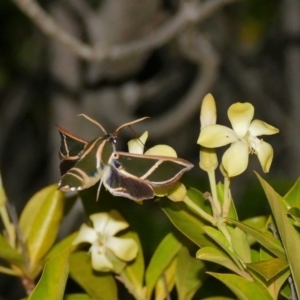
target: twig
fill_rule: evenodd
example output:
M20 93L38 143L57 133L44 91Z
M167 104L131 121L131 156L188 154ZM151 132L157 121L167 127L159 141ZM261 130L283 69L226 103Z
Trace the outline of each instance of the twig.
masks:
M85 43L79 40L75 37L71 35L58 25L56 21L34 0L12 0L43 32L63 44L82 59L90 61L100 61L108 59L118 59L156 48L164 44L175 36L188 24L198 23L211 15L215 11L223 6L238 1L236 0L217 0L204 2L202 5L194 2L184 2L181 8L175 16L171 18L160 27L141 39L130 42L125 44L108 46L96 47Z

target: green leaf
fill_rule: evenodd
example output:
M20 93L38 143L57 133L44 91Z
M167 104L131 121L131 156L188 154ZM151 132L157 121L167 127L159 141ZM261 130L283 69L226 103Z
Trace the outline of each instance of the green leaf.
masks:
M287 204L286 209L288 209L292 207L296 207L296 208L300 209L300 178L298 178L298 179L291 189L287 192L287 194L283 197Z
M245 278L232 274L224 274L209 272L207 273L211 275L219 280L223 283L236 295L239 300L251 300L255 299L266 300L274 300L268 292L260 283L253 281L246 280Z
M68 236L53 246L49 252L48 251L46 258L45 256L45 260L47 260L60 253L69 249L71 251L76 248L76 246L72 246L72 243L78 234L78 231L77 231Z
M179 250L182 246L180 242L173 233L168 233L159 245L155 251L150 261L148 268L147 268L145 277L147 289L147 299L150 299L155 285L158 280L162 275L164 271L174 258L177 254Z
M250 247L248 243L247 236L244 231L237 227L235 227L231 236L232 245L234 250L241 260L245 263L250 263L251 261L251 254Z
M12 248L3 236L0 233L0 257L9 263L15 264L20 266L24 266L25 262L23 256L19 253L18 253L16 249Z
M295 222L293 224L298 227L300 227L300 209L295 207L293 207L289 209L287 213L292 217Z
M196 256L199 259L209 261L223 266L244 277L248 277L249 279L249 275L244 272L240 269L237 266L233 260L226 254L219 250L215 248L209 247L203 247L197 251Z
M70 295L65 295L63 299L64 300L92 300L94 299L89 296L90 295L84 294L68 294Z
M253 270L258 274L259 274L267 281L271 280L271 279L287 269L288 269L289 266L287 260L279 258L273 258L275 259L271 259L254 263L247 264L247 267L252 269Z
M175 278L177 263L177 256L174 257L174 258L167 267L164 271L162 275L157 282L155 286L155 300L165 300L174 287L175 285Z
M193 202L207 213L211 215L212 215L212 209L210 203L204 198L203 193L202 193L198 190L194 188L189 188L187 191L187 195Z
M203 228L208 236L212 238L219 246L225 250L227 254L231 257L238 267L239 266L241 270L242 268L241 264L236 254L233 250L231 246L228 241L222 233L216 229L210 226L204 226Z
M268 221L268 217L266 216L257 216L253 217L243 220L242 223L250 227L261 230L265 229ZM248 244L251 245L252 245L257 242L256 241L251 235L247 235Z
M295 286L298 296L300 296L300 271L299 273L300 257L299 255L300 251L300 242L299 237L293 226L289 220L287 215L284 213L283 208L281 202L282 197L274 191L274 189L264 180L257 174L257 176L265 192L269 202L280 236L286 252L287 259L288 259Z
M58 188L56 184L47 187L38 192L29 200L22 213L20 219L20 229L23 235L25 243L27 247L29 257L31 264L32 270L39 261L48 251L55 241L60 224L63 216L64 202L64 193L56 189Z
M121 277L124 284L129 291L134 295L136 299L142 298L144 294L143 286L144 272L144 259L142 249L139 238L136 232L130 231L129 231L124 234L120 235L120 237L125 238L130 238L135 240L138 245L138 249L139 249L137 256L132 262L129 262L121 273Z
M62 300L64 295L64 291L69 271L69 264L68 260L69 254L69 250L59 254L53 257L45 264L43 272L41 277L39 281L29 298L29 300Z
M191 210L185 203L181 202L174 202L169 200L165 198L161 198L159 202L162 209L176 228L180 231L193 242L200 247L209 246L216 246L216 244L206 236L204 230L201 228L208 223L206 223L200 219L200 217ZM187 191L187 193L191 200L196 203L196 197L200 202L201 197L203 197L201 193L194 189Z
M118 299L117 293L117 289L114 277L112 273L108 272L107 273L101 272L97 272L92 269L90 256L85 252L79 251L70 254L70 274L73 279L94 299L101 300L108 300L106 299L114 300Z
M176 286L178 294L178 300L187 300L191 299L207 277L205 264L201 261L195 258L190 255L188 250L186 247L182 247L179 252L177 259L176 282Z
M280 242L280 241L275 238L268 232L264 232L251 227L244 224L240 222L230 219L228 221L234 224L248 234L252 235L256 240L258 242L275 255L281 258L285 258L285 253Z

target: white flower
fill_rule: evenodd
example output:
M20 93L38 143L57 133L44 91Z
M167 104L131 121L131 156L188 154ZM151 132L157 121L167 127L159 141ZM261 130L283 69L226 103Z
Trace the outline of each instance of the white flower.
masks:
M104 272L109 271L113 271L114 267L110 259L112 257L111 253L119 259L126 262L132 260L137 256L138 246L136 242L132 239L121 238L113 236L120 231L126 229L129 225L117 211L113 210L109 213L97 213L90 216L94 229L84 224L80 228L77 238L73 242L74 246L81 243L88 243L92 244L90 249L92 265L93 269Z
M229 144L231 144L230 148L226 150L222 158L222 164L229 177L236 176L244 172L248 165L249 154L257 154L259 160L264 172L268 172L272 163L273 155L273 149L271 145L256 137L263 135L270 135L278 133L278 129L260 120L252 120L254 115L254 107L249 103L234 103L228 110L228 117L231 123L233 129L221 125L215 124L206 126L201 130L198 142L201 145L205 147L212 148L220 147Z

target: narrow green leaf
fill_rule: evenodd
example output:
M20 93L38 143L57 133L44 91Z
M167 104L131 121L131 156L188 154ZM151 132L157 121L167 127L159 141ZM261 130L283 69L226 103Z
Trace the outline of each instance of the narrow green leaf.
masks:
M35 264L44 256L53 244L56 238L59 227L63 216L64 202L64 193L56 189L58 188L56 184L47 187L38 192L29 200L22 213L20 219L20 229L23 235L25 243L27 247L28 253L32 268L34 268Z
M53 246L49 252L48 251L46 258L45 256L45 260L48 260L59 253L60 253L67 250L68 249L70 249L71 252L74 247L75 250L76 246L72 246L72 243L78 234L78 232L75 232L70 235L66 237L62 240Z
M69 250L59 254L53 257L45 264L43 272L41 277L38 283L29 298L29 300L61 300L63 299L66 282L68 277L69 269L69 264L68 260L69 254Z
M235 227L231 236L232 243L234 250L241 260L245 263L250 263L251 261L251 254L250 247L247 240L247 236L244 231L237 227Z
M182 247L179 251L177 259L176 284L178 295L178 300L187 300L191 299L199 288L200 288L207 277L205 264L201 261L195 258L190 255L188 250L186 247Z
M139 248L137 256L132 262L129 262L121 273L121 277L124 284L129 291L134 295L136 299L142 298L144 294L143 288L144 272L144 259L142 249L139 238L136 232L130 231L126 232L126 233L121 235L120 237L125 238L130 238L135 240L138 245Z
M253 281L246 280L245 278L232 274L222 274L218 273L208 272L208 273L222 282L236 295L239 300L251 300L255 299L266 300L273 300L273 299L269 293L260 283Z
M293 207L289 209L287 213L292 217L295 222L293 224L298 227L300 227L300 209L295 207Z
M164 198L162 198L159 202L162 209L176 228L193 242L200 247L207 246L216 246L216 244L206 236L204 231L202 228L206 223L200 219L200 217L194 213L191 209L189 209L185 203L181 202L174 202ZM192 200L195 197L191 197ZM189 190L188 194L189 196Z
M227 254L231 257L238 267L239 266L241 270L242 268L241 264L236 254L233 250L231 246L228 241L222 233L216 229L210 226L204 226L203 228L207 235L213 239L220 247L224 249Z
M300 257L299 255L300 251L300 242L299 237L290 221L289 220L287 215L283 211L281 200L282 197L274 191L274 189L264 180L257 174L257 176L265 192L269 202L280 236L285 249L287 258L289 262L290 267L298 297L300 296L300 271L299 273Z
M17 250L11 247L4 237L0 234L0 257L9 263L15 264L20 266L24 266L25 262L24 263L24 259L21 254L17 252Z
M177 263L177 256L174 257L174 258L167 267L164 271L164 272L157 282L155 286L155 300L165 300L170 292L172 291L175 285L175 278Z
M146 278L147 294L147 299L150 299L155 285L158 280L162 275L164 271L177 254L182 245L178 240L173 233L168 233L159 245L156 250L152 257L148 267L146 271L145 280Z
M280 242L280 241L275 238L268 232L264 232L246 225L240 222L230 219L229 221L234 224L248 234L252 235L256 240L258 242L275 255L281 258L285 258L285 253Z
M101 300L108 300L106 299L114 300L118 300L117 292L117 288L113 274L109 272L106 273L102 272L97 272L92 269L90 256L85 252L79 251L70 254L70 274L73 279L94 299Z
M70 295L65 295L63 299L64 300L95 300L89 296L90 295L84 294L68 294Z
M300 209L300 178L298 178L296 182L293 186L287 193L284 197L283 197L287 204L289 204L285 207L288 209L292 207L296 207L296 208Z
M199 259L209 261L215 263L216 263L225 267L239 275L250 278L249 277L249 275L242 271L228 255L222 252L215 248L209 247L203 247L197 251L196 256Z
M287 260L279 258L273 258L275 259L271 259L264 261L259 261L261 262L247 264L247 267L252 269L253 270L258 274L259 274L267 281L271 280L274 277L285 270L289 267Z

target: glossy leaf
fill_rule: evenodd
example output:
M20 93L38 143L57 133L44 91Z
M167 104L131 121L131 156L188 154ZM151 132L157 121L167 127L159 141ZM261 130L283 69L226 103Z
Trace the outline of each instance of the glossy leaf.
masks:
M178 300L187 300L191 299L199 288L200 288L207 277L205 264L201 260L195 259L197 258L191 256L187 248L182 246L178 254L177 268L176 275L176 286L178 294Z
M249 279L249 276L239 268L237 266L233 260L226 254L222 252L215 248L209 247L203 247L197 251L196 256L199 259L208 261L221 265L238 274L244 277L248 277Z
M108 272L106 273L101 272L97 272L92 269L90 256L85 252L79 251L70 254L70 274L73 279L94 299L101 300L108 300L106 299L114 300L118 300L117 293L117 289L115 281L113 274Z
M180 242L173 233L169 233L162 241L156 249L150 261L148 268L147 268L145 277L147 289L147 299L150 299L155 285L158 280L162 275L164 271L174 258L177 254L179 250L182 246Z
M232 274L225 274L215 273L209 272L210 275L216 278L226 285L237 297L240 300L251 300L255 299L264 300L273 300L273 299L266 289L259 283L254 281L250 281L242 277Z
M281 258L285 258L285 254L284 250L281 245L280 241L272 236L269 232L264 232L251 227L244 224L231 219L229 221L234 224L248 234L252 235L256 240L258 242L275 255Z
M57 185L51 185L38 192L29 200L22 213L20 219L20 229L23 235L25 243L27 247L29 257L32 269L33 267L47 252L53 244L56 238L59 227L63 216L64 202L64 196L63 192L57 190Z
M257 229L262 230L265 228L268 221L268 217L266 216L256 216L254 217L253 217L243 220L242 223L250 227ZM249 245L253 245L256 241L251 235L247 235L247 238Z
M69 256L69 250L59 254L53 257L45 264L43 272L41 277L38 283L29 298L29 300L61 300L63 299L66 282L68 277L69 269L69 264L68 260Z
M66 296L62 299L65 300L92 300L94 299L89 296L90 295L84 294L71 294L67 295L64 295Z
M78 234L78 232L75 232L73 233L62 240L53 246L49 252L48 251L46 258L45 256L45 260L47 260L60 253L67 250L71 251L77 247L72 245L72 243Z
M0 257L9 263L15 264L20 266L24 266L25 262L24 259L20 253L15 249L11 247L4 237L0 234Z
M293 226L284 211L282 207L281 201L282 197L274 191L274 189L264 180L257 174L258 179L262 185L268 199L279 233L286 252L287 259L288 259L295 286L298 296L300 295L300 271L299 273L300 257L299 255L300 251L300 242L299 237Z
M271 280L274 277L280 273L286 270L289 266L287 260L279 258L275 258L269 260L257 262L258 263L253 263L247 264L247 267L250 268L260 275L267 281Z
M120 276L124 284L129 291L138 299L138 298L142 298L144 294L143 286L144 274L144 259L142 249L138 235L134 232L133 231L129 231L124 234L120 235L120 237L134 239L138 246L139 251L138 249L137 257L131 262L129 262L121 273Z
M221 232L214 228L210 226L204 226L203 228L208 236L212 238L221 248L225 250L225 251L233 260L236 264L238 267L239 265L241 269L242 268L241 264L236 254L233 250L231 246L225 237Z
M160 277L155 286L155 300L165 300L175 286L175 277L177 265L177 257L176 255L164 271L162 276Z
M293 224L298 227L300 227L300 209L295 207L293 207L288 210L288 215L290 215L293 219L295 222Z
M251 263L251 254L250 247L247 240L247 237L244 231L243 232L240 228L236 227L231 235L231 240L233 248L235 252L244 263Z
M162 209L166 214L175 227L191 240L193 242L200 247L207 246L217 246L214 242L206 236L204 231L202 227L207 224L183 202L174 202L164 198L160 199L159 203ZM189 189L187 193L188 197L195 203L199 206L199 202L203 204L203 207L200 207L207 212L209 212L210 208L204 205L204 200L202 201L203 197L201 193L194 189Z
M298 178L298 179L291 189L287 192L287 194L283 197L287 204L287 209L290 209L291 207L295 207L299 209L300 209L300 178Z

